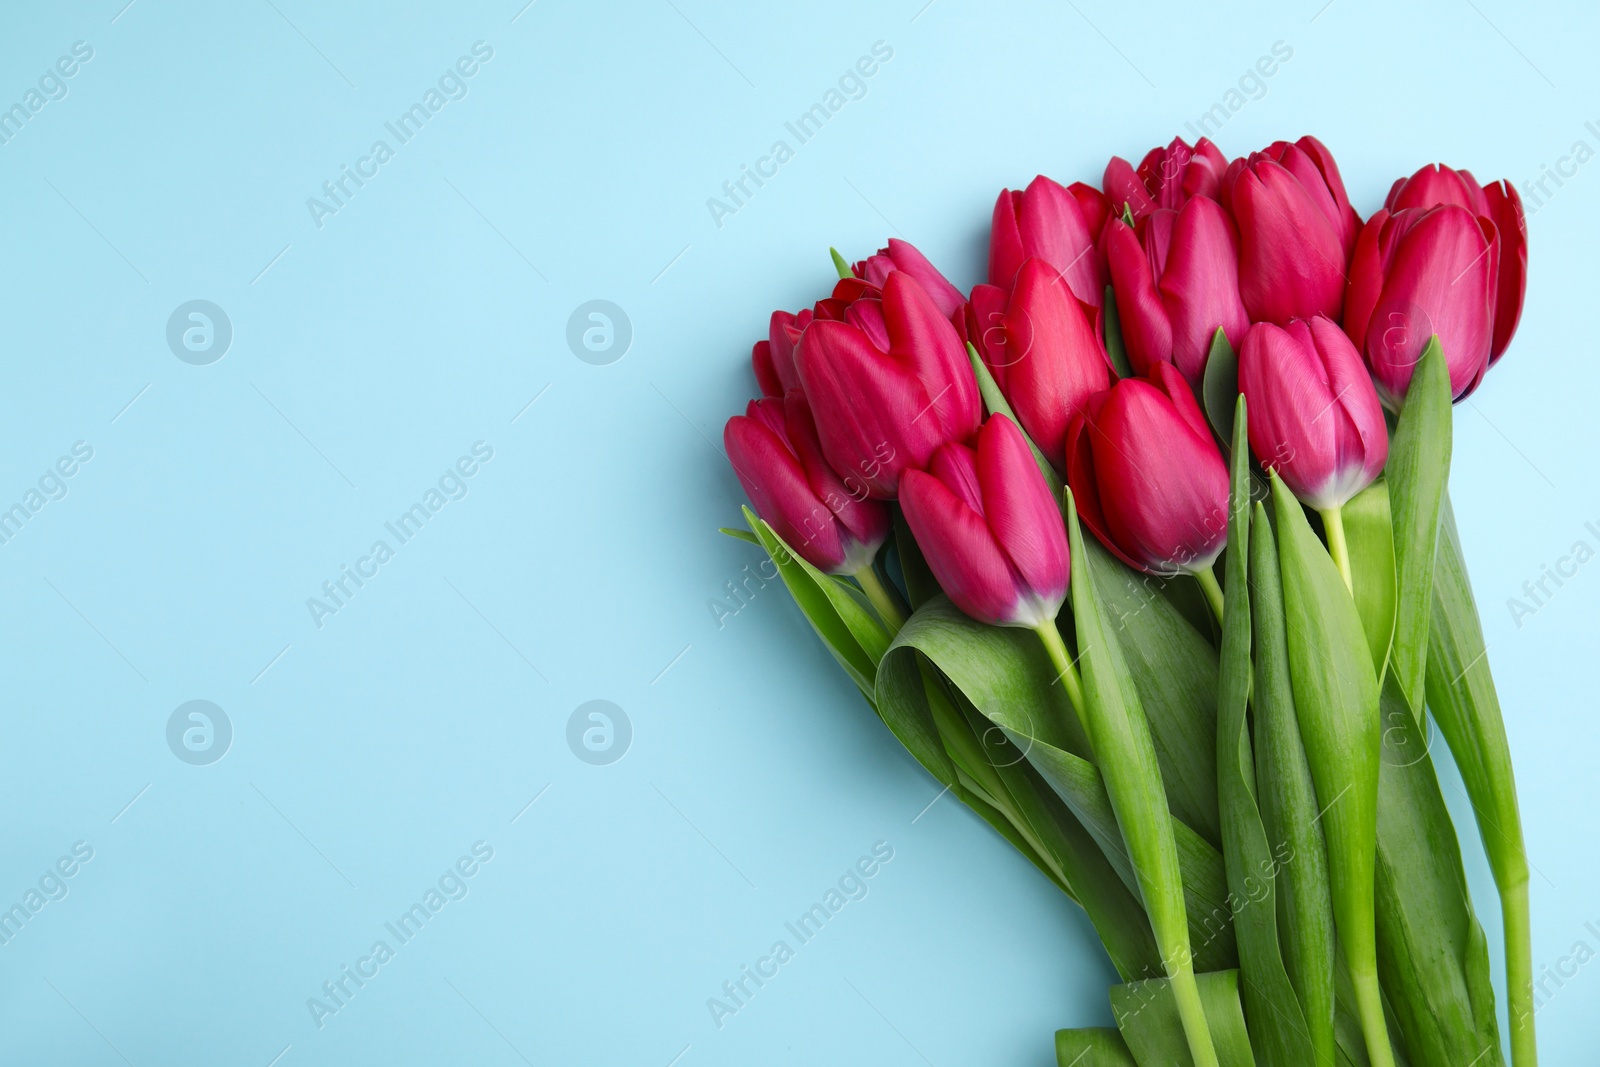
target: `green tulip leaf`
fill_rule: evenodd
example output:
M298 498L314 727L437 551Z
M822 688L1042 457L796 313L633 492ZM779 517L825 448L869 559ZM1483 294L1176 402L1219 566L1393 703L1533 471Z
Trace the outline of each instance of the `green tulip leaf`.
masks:
M1055 1041L1057 1067L1138 1067L1119 1031L1108 1028L1083 1028L1057 1031Z
M1412 710L1420 719L1423 708L1431 600L1440 511L1448 477L1452 445L1452 397L1448 367L1437 335L1426 346L1412 377L1394 435L1386 467L1394 529L1394 548L1398 595L1391 667Z
M1327 847L1336 931L1359 995L1362 1019L1369 1041L1388 1053L1388 1040L1377 984L1374 921L1374 871L1377 825L1378 766L1381 743L1377 681L1361 621L1343 578L1307 521L1305 512L1276 474L1272 479L1292 687L1297 715L1320 810Z
M1485 936L1472 910L1456 832L1441 792L1425 734L1417 723L1394 675L1390 677L1382 698L1384 728L1378 818L1376 881L1376 913L1380 977L1415 1067L1497 1067L1502 1063Z
M743 511L752 531L772 559L798 607L829 650L870 702L874 699L876 667L887 647L887 637L866 605L851 598L831 579L792 552L777 533L746 506Z
M993 725L1066 804L1079 824L1088 831L1125 885L1136 895L1140 889L1099 770L1088 758L1089 745L1036 637L1027 630L988 626L968 617L941 595L917 611L897 638L897 647L913 647L951 680L959 697L968 702ZM1199 965L1209 970L1236 963L1221 856L1216 849L1172 812L1191 935ZM991 732L977 729L987 747L995 741Z
M739 540L744 541L750 544L760 546L761 542L759 538L749 531L730 528L719 528L718 532Z
M1275 536L1264 506L1256 502L1250 537L1250 581L1255 663L1253 694L1258 800L1263 829L1278 871L1274 887L1282 963L1300 1006L1299 1014L1314 1055L1305 1061L1323 1067L1335 1063L1336 946L1326 849L1313 780L1296 716L1284 616L1279 557ZM1365 1055L1359 1024L1354 1031L1354 1043Z
M1161 580L1125 566L1092 538L1085 538L1085 553L1073 556L1074 567L1087 567L1093 576L1096 596L1111 629L1116 633L1125 665L1133 677L1155 746L1158 761L1172 813L1216 847L1221 845L1215 757L1217 662L1215 649L1174 604L1161 587Z
M1440 538L1435 562L1426 684L1427 703L1453 754L1476 816L1479 831L1501 899L1508 978L1508 1005L1514 1058L1527 1059L1533 1047L1533 977L1528 887L1529 871L1509 745L1448 492L1443 499Z
M1296 994L1285 969L1279 943L1275 884L1282 857L1273 854L1257 804L1257 777L1248 725L1247 707L1252 684L1252 631L1249 576L1250 484L1246 399L1239 395L1231 424L1234 436L1231 453L1229 524L1218 701L1217 763L1226 870L1244 986L1243 1000L1255 1025L1250 1034L1257 1061L1268 1067L1303 1067L1317 1060Z
M1239 395L1237 356L1223 329L1219 326L1213 335L1203 374L1201 393L1207 417L1221 441L1225 443L1232 441L1236 399Z
M983 626L963 615L941 594L912 614L881 663L878 678L879 712L912 754L947 785L956 780L966 789L981 788L991 807L1009 819L1011 830L996 825L1011 841L1032 838L1024 852L1078 901L1091 920L1119 974L1125 977L1153 973L1161 958L1138 898L1127 888L1093 838L1050 787L1040 779L1020 753L1015 755L999 726L975 732L957 704L964 702L983 708L1014 706L1018 717L1033 714L1033 709L1054 708L1060 697L1052 692L1053 675L1043 650L1032 634ZM943 688L944 675L934 667L942 660L958 676L951 692ZM951 632L971 634L979 643L973 646ZM1055 717L1036 716L1041 725ZM1024 786L1037 783L1032 796ZM1066 741L1059 730L1049 736Z
M1186 1041L1170 979L1153 979L1114 986L1110 991L1111 1006L1120 1032L1138 1067L1193 1067L1194 1062ZM1201 973L1196 976L1201 1003L1215 1045L1218 1061L1228 1067L1254 1067L1255 1062L1238 992L1239 974L1235 969Z
M1154 745L1134 681L1125 664L1118 640L1101 613L1084 547L1084 541L1069 489L1067 515L1071 556L1079 562L1071 575L1071 601L1075 620L1082 676L1082 713L1084 725L1140 887L1140 893L1173 989L1189 1047L1204 1065L1217 1063L1195 982L1192 951L1176 841Z
M1375 672L1381 684L1389 659L1395 627L1397 585L1392 517L1387 483L1380 479L1347 502L1341 509L1352 574L1352 593L1368 644Z

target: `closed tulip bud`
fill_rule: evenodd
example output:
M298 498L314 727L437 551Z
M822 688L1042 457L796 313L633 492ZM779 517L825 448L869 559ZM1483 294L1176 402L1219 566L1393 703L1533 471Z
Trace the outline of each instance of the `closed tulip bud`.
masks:
M916 279L945 317L952 317L965 303L962 293L910 243L891 237L886 246L876 254L853 265L853 271L856 276L881 289L890 272L896 270L904 271Z
M1243 339L1250 322L1239 292L1237 235L1233 224L1217 201L1195 196L1177 210L1163 207L1152 210L1132 228L1116 217L1109 222L1103 237L1124 340L1134 372L1144 376L1156 362L1172 362L1193 386L1199 387L1215 330L1221 327L1235 348Z
M997 199L993 214L989 253L988 280L993 285L1009 289L1025 259L1038 257L1059 271L1078 300L1097 308L1104 302L1105 269L1096 245L1105 214L1088 190L1078 195L1048 178L1039 175L1023 191L1003 190Z
M1527 243L1526 223L1520 196L1509 181L1501 181L1481 187L1470 172L1433 164L1424 167L1408 178L1397 179L1384 204L1391 213L1410 208L1424 208L1447 204L1455 204L1493 221L1500 241L1493 336L1491 343L1490 367L1498 360L1508 346L1520 319L1526 287Z
M887 506L855 495L823 458L812 417L803 395L795 390L786 397L751 401L744 416L734 416L725 426L724 443L735 473L757 512L797 554L829 574L855 574L870 564L889 531Z
M1158 575L1207 572L1226 542L1229 481L1225 465L1187 381L1170 363L1155 363L1148 379L1125 378L1091 400L1087 411L1072 422L1067 438L1067 474L1080 518L1106 547L1131 567Z
M1438 335L1449 370L1452 393L1459 400L1476 388L1488 367L1494 334L1499 256L1498 229L1488 216L1475 216L1470 209L1452 204L1377 212L1363 228L1352 263L1343 324L1348 335L1362 353L1384 401L1395 408L1403 401L1415 368L1431 336Z
M958 333L923 289L907 272L894 271L885 278L881 300L864 296L848 306L843 321L814 319L802 335L797 352L799 375L814 414L824 456L846 482L876 499L893 499L906 467L924 467L941 444L970 438L982 419L978 389Z
M936 451L926 471L908 470L903 477L900 502L913 535L940 586L963 612L987 624L1036 628L1052 622L1064 602L1070 575L1069 550L1060 512L1023 436L1010 420L998 414L987 421L977 435L976 448L952 441Z
M1285 328L1266 322L1252 325L1239 352L1239 390L1247 400L1249 443L1265 469L1275 470L1299 500L1322 512L1339 507L1371 483L1383 469L1388 453L1388 433L1379 399L1360 355L1337 323L1320 316L1310 320L1292 320Z
M1278 142L1262 152L1232 162L1222 183L1222 196L1238 227L1240 239L1239 276L1241 298L1252 320L1285 323L1292 318L1321 314L1338 317L1343 305L1346 269L1361 222L1349 202L1335 160L1317 139L1307 136L1294 143Z
M1217 200L1229 162L1209 139L1203 137L1192 147L1179 136L1167 146L1153 148L1145 156L1136 171L1124 158L1113 157L1105 170L1103 185L1115 217L1127 206L1137 223L1158 208L1177 210L1197 195Z
M964 318L965 333L979 352L1024 429L1045 454L1058 460L1063 454L1067 427L1072 416L1083 408L1089 396L1108 387L1111 374L1109 360L1083 305L1075 298L1055 269L1040 259L1030 258L1024 263L1009 294L996 286L976 286Z
M800 388L800 382L794 359L794 350L800 336L813 317L813 312L808 309L795 314L780 309L773 312L769 321L769 335L766 340L755 342L752 353L752 363L758 383L764 396L781 398L791 390Z

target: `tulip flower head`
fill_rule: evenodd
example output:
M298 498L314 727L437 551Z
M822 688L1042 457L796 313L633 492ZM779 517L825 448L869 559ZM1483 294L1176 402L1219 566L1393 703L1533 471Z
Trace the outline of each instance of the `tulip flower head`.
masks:
M1103 239L1124 340L1135 374L1146 375L1156 362L1173 363L1194 387L1199 387L1215 330L1220 327L1235 347L1242 341L1250 323L1239 291L1237 231L1220 204L1206 197L1194 197L1175 210L1164 207L1151 209L1133 228L1118 217L1108 222Z
M1351 267L1343 326L1363 355L1384 401L1395 408L1402 403L1414 371L1431 336L1438 335L1449 370L1453 397L1460 400L1476 388L1488 368L1494 339L1500 257L1498 231L1490 217L1474 215L1470 209L1451 203L1432 207L1377 211L1361 232Z
M1166 146L1153 148L1146 154L1136 170L1122 157L1112 157L1106 168L1102 185L1115 217L1119 217L1125 205L1137 222L1159 208L1177 210L1195 196L1218 199L1228 161L1209 139L1203 137L1192 147L1180 136Z
M1304 503L1322 512L1338 508L1367 486L1382 472L1388 453L1388 433L1379 399L1359 353L1339 326L1323 316L1308 320L1293 320L1285 327L1263 322L1252 326L1239 352L1239 388L1248 403L1250 446L1265 468L1276 471L1291 491Z
M1090 400L1087 410L1069 428L1066 449L1067 474L1080 518L1106 547L1130 566L1151 574L1205 573L1220 553L1227 539L1228 472L1186 379L1170 363L1155 363L1148 379L1126 378Z
M1337 317L1342 309L1347 266L1361 222L1350 204L1336 164L1327 149L1313 137L1304 137L1295 143L1277 142L1264 151L1232 162L1222 182L1222 196L1238 227L1240 238L1239 279L1241 297L1252 320L1285 323L1292 318L1321 314Z
M1048 457L1062 456L1070 417L1082 410L1089 396L1108 387L1111 375L1109 360L1083 305L1074 297L1057 271L1042 259L1030 258L1021 266L1010 294L996 286L977 285L961 321L965 336L974 344L1024 429Z
M801 334L813 317L813 312L807 309L795 314L780 309L773 312L770 317L768 338L755 343L752 352L752 363L758 383L764 396L781 398L791 390L800 388L800 382L794 358L794 350Z
M1425 208L1446 204L1455 204L1467 209L1477 216L1492 219L1499 238L1499 266L1489 366L1493 366L1507 348L1519 322L1525 294L1528 249L1526 223L1521 199L1512 183L1503 180L1481 187L1469 172L1435 164L1422 168L1410 177L1396 180L1385 202L1385 208L1392 212L1410 208Z
M960 336L924 289L906 272L896 270L885 278L881 299L865 296L848 305L841 320L814 318L801 337L796 353L799 375L816 422L823 454L848 485L877 499L893 499L902 472L909 467L924 467L941 444L969 439L981 421L980 396Z
M885 247L872 256L853 265L854 275L881 289L890 272L896 270L904 271L916 279L946 318L952 317L965 303L962 293L910 243L891 237Z
M871 564L888 531L887 506L854 493L822 457L815 426L804 396L797 390L782 398L751 400L745 415L732 417L725 426L724 444L736 474L757 512L794 551L822 571L832 574L855 574Z
M1061 514L1019 429L1003 415L993 416L981 427L974 448L954 441L937 450L926 470L909 470L903 475L900 500L909 527L940 586L964 613L991 625L1037 628L1052 623L1064 601L1070 576L1069 551Z
M1108 213L1103 196L1088 187L1067 189L1048 178L1039 175L1023 190L1002 190L994 207L989 253L988 282L1005 290L1011 287L1024 261L1035 256L1044 260L1066 279L1069 289L1083 302L1098 309L1104 302L1105 269L1096 244Z

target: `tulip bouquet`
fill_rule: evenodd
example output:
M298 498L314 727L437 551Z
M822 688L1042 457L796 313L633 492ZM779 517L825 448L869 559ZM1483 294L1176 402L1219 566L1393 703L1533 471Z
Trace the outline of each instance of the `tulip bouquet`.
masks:
M766 550L817 635L907 751L1086 912L1123 982L1109 990L1116 1028L1058 1031L1060 1064L1482 1067L1503 1062L1487 951L1429 749L1429 715L1459 764L1501 900L1512 1067L1535 1065L1527 872L1509 750L1447 493L1452 403L1473 391L1510 342L1520 316L1526 271L1526 225L1515 189L1436 165L1395 183L1383 207L1364 222L1351 205L1332 154L1311 136L1230 161L1208 140L1153 149L1137 167L1113 158L1099 188L1041 178L996 200L986 281L965 295L903 240L852 266L836 253L833 292L801 313L775 312L752 360L763 396L726 424L726 452L754 508L737 536Z

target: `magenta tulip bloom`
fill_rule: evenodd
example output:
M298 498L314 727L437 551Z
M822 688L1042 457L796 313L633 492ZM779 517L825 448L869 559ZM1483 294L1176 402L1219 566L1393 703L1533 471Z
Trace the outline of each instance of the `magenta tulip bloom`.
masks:
M1206 571L1221 552L1227 537L1228 472L1187 381L1170 363L1156 362L1148 379L1125 378L1091 400L1087 412L1073 421L1067 440L1067 477L1081 519L1104 545L1127 564L1145 572L1168 576Z
M1494 334L1499 262L1498 231L1492 220L1453 203L1432 207L1377 212L1362 230L1352 264L1343 324L1348 335L1363 354L1384 401L1397 408L1403 400L1415 368L1431 336L1438 334L1449 369L1452 394L1459 400L1476 388L1488 368Z
M1250 325L1239 291L1236 230L1220 205L1207 197L1194 197L1177 210L1157 207L1138 222L1136 230L1117 217L1109 221L1103 238L1124 339L1134 372L1145 375L1156 362L1173 363L1195 388L1200 384L1214 333L1219 326L1236 348Z
M815 318L803 333L796 353L799 375L814 414L824 456L849 486L878 499L893 499L906 467L924 467L941 444L969 439L981 421L980 396L965 349L953 325L922 288L907 272L893 271L885 278L881 299L863 297L848 305L842 321Z
M1105 350L1082 304L1075 298L1055 269L1039 258L1029 258L1021 267L1010 295L996 286L976 286L964 320L965 334L977 348L1021 424L1045 455L1058 460L1063 454L1067 427L1072 416L1082 410L1089 396L1108 387L1111 373Z
M889 529L888 511L884 504L855 495L823 458L812 417L802 393L793 390L785 399L769 398L751 401L744 416L735 416L726 423L723 442L736 474L757 512L797 554L829 574L855 574L871 564Z
M1454 203L1494 222L1500 242L1499 267L1490 360L1491 368L1508 346L1519 322L1525 294L1528 247L1525 217L1520 196L1510 182L1502 181L1481 187L1470 172L1436 164L1422 168L1410 177L1396 180L1384 204L1391 213L1408 208L1424 208Z
M1333 158L1316 138L1304 137L1292 144L1281 142L1230 165L1223 182L1223 200L1235 219L1240 235L1239 281L1242 300L1252 320L1284 323L1293 318L1322 314L1337 318L1342 309L1347 266L1361 222L1351 206Z
M1005 415L992 416L977 434L976 449L952 441L935 452L927 471L909 470L903 476L900 502L913 535L941 587L962 611L987 624L1036 628L1053 622L1065 599L1070 573L1068 545L1061 514L1020 431Z
M946 318L952 317L965 303L962 293L910 243L891 237L886 246L874 255L853 265L853 271L856 276L881 289L890 272L896 270L904 271L916 279Z
M1388 453L1388 433L1379 399L1359 353L1336 322L1320 316L1310 320L1292 320L1285 328L1269 323L1253 324L1239 351L1239 390L1247 399L1249 443L1265 469L1275 470L1299 500L1320 511L1338 508L1371 483L1383 469Z
M794 350L801 334L813 317L813 312L808 309L795 314L780 309L773 312L769 321L769 337L754 344L752 352L752 363L758 383L764 396L782 398L788 391L800 388L800 382L794 358Z
M1158 208L1177 210L1197 195L1217 200L1229 162L1209 139L1202 137L1193 147L1178 136L1167 146L1150 149L1136 170L1122 157L1113 157L1108 164L1103 179L1105 194L1113 209L1113 217L1119 217L1125 204L1137 223Z
M1023 191L1003 190L997 199L993 214L989 253L988 283L1009 290L1025 259L1038 257L1061 273L1076 298L1097 309L1104 301L1105 269L1096 245L1105 215L1086 192L1078 195L1048 178L1039 175Z

